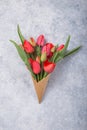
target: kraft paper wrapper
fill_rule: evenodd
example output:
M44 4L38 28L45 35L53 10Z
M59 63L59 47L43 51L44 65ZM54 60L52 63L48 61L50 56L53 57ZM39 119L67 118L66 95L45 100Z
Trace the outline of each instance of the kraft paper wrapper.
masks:
M37 96L39 104L40 103L41 103L43 96L45 92L46 88L50 75L50 74L38 82L35 80L34 80L33 76L32 78L34 85Z

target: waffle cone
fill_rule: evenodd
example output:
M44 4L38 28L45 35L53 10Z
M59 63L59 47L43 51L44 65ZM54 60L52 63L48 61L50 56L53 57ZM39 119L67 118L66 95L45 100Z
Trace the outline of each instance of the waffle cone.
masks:
M40 103L41 103L43 96L45 92L46 88L50 75L47 76L38 82L35 80L34 80L33 76L32 78L34 85L35 90L37 95L38 101Z

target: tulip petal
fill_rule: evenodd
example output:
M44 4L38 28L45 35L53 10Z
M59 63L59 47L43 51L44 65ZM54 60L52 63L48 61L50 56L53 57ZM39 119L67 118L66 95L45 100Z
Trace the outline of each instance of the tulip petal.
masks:
M37 62L40 63L40 56L37 56L36 59Z
M33 71L35 74L39 74L41 71L40 65L37 61L33 61L32 66Z
M47 60L47 57L46 52L43 52L41 56L41 61L43 62Z
M36 43L33 37L32 36L29 40L30 44L35 47L36 45Z
M42 52L42 53L46 52L48 60L49 59L52 57L53 53L51 51L53 47L54 49L54 45L51 43L46 43L44 47L43 45Z
M45 62L44 63L44 71L48 73L51 73L54 69L56 64L52 62L47 61Z
M46 52L47 56L49 56L51 52L51 49L55 46L51 43L46 43L44 47L43 45L42 51L43 52L41 53Z
M61 44L57 49L57 51L61 51L64 47L64 44Z
M40 35L37 39L37 45L42 46L44 45L44 40L45 42L44 37L44 35Z
M24 42L23 48L24 46L24 50L28 53L30 53L34 52L34 49L30 43L26 40Z

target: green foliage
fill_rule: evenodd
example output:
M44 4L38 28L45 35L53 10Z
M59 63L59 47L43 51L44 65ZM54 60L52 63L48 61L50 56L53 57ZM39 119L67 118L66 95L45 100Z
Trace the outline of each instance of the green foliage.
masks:
M70 40L70 35L69 35L66 41L64 48L59 52L61 56L65 56L64 55L68 47Z
M21 32L19 25L17 27L17 31L20 39L23 45L25 39Z
M19 55L24 62L26 61L27 57L25 51L18 45L17 44L15 41L11 40L9 41L12 42L15 46L19 54Z
M79 46L65 53L64 58L78 51L82 46Z
M71 55L72 54L77 52L81 47L82 46L79 46L71 50L66 52L64 55L60 56L59 56L55 59L55 63L59 62L61 60L66 57Z
M35 47L36 55L39 56L41 55L41 48L38 46Z
M29 64L27 56L25 52L15 41L11 40L9 41L12 42L15 46L17 50L19 55L23 61L30 71L34 78L35 78L35 75L32 71L30 64Z
M69 51L67 51L68 46L70 41L70 37L69 35L67 39L64 47L61 51L55 52L51 60L51 61L56 63L63 59L64 58L78 51L81 47L82 46L79 46Z

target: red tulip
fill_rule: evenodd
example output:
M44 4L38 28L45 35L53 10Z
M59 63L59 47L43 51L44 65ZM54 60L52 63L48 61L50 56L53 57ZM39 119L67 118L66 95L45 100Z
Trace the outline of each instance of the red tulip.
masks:
M50 52L47 58L49 59L53 56L53 52Z
M40 35L37 39L37 45L42 46L44 45L44 40L45 42L44 37L44 35Z
M39 74L41 70L40 65L37 61L33 61L32 66L33 71L35 74Z
M64 48L64 44L61 44L57 49L57 51L59 51L63 49Z
M44 63L44 71L48 73L51 73L54 69L56 64L52 62L47 61L45 62Z
M43 46L42 50L42 54L44 52L46 52L47 56L51 55L52 54L51 49L55 46L51 43L47 43Z
M39 74L41 70L40 64L36 61L31 58L28 59L30 60L28 60L31 65L31 67L32 69L35 74Z
M24 49L27 53L30 53L34 52L34 49L32 45L26 40L25 40L23 45Z

